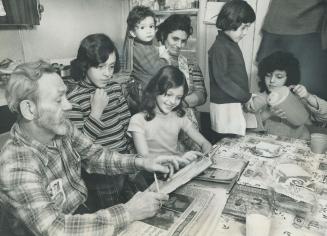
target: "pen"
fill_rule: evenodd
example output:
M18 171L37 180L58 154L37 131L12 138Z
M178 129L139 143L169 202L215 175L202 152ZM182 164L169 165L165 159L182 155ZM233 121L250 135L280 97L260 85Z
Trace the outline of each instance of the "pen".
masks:
M156 186L157 192L160 193L160 191L157 177L156 173L154 171L154 178Z
M156 173L154 171L154 178L156 186L157 192L160 193L160 191L157 177ZM162 207L162 203L160 199L160 209Z

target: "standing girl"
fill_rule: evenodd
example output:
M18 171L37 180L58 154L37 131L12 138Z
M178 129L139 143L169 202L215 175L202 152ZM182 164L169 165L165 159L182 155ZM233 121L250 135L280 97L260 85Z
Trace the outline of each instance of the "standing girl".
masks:
M216 21L216 26L218 29L218 34L215 41L208 52L209 67L210 85L210 110L211 126L214 131L221 134L228 134L245 135L246 123L242 109L242 104L250 105L252 100L248 84L248 79L243 56L238 43L247 33L249 27L256 19L255 13L249 4L244 1L238 0L233 0L226 3L221 10Z
M201 147L203 152L207 152L211 149L211 145L193 125L191 121L185 116L185 111L182 104L185 97L188 93L188 88L185 76L177 67L171 66L165 66L159 70L157 74L152 79L144 90L140 113L135 114L131 119L128 130L132 134L135 146L138 153L144 155L150 154L156 156L161 154L172 155L178 155L182 156L188 160L192 160L198 156L198 152L192 151L184 153L180 153L177 148L178 134L182 130L188 135Z
M80 83L66 96L74 106L69 115L70 120L86 135L96 143L122 153L129 153L134 150L132 140L128 137L126 132L130 118L130 113L120 85L116 82L112 81L113 74L119 71L119 59L116 47L111 39L107 36L103 34L92 34L83 39L78 50L77 58L71 63L72 69L72 77ZM83 176L89 191L90 199L93 198L95 203L100 205L95 208L105 208L125 201L122 193L126 180L127 176L124 175L110 176L95 174L88 174L85 172Z

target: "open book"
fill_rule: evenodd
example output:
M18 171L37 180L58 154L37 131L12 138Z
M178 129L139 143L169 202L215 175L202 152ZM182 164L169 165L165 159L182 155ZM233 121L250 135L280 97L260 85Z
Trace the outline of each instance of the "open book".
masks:
M248 163L248 161L240 159L230 158L219 158L217 159L217 163L215 166L211 166L198 176L194 179L213 182L222 183L230 183L237 180L244 170Z

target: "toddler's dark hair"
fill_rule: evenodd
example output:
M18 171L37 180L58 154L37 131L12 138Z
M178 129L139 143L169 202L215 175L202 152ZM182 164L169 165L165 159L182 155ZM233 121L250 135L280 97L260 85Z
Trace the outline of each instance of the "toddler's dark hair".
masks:
M155 13L148 7L144 6L140 5L142 6L136 6L130 11L128 16L127 19L127 30L130 31L135 29L136 25L140 23L141 21L150 16L151 17L153 17L155 25L156 25L156 20Z

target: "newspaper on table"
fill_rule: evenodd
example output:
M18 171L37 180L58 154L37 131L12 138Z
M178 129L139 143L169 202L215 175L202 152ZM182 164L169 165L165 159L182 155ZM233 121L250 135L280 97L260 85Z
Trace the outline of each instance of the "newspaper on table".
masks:
M184 186L171 194L169 199L162 207L156 216L142 221L137 221L132 223L119 233L120 236L129 236L142 235L153 236L188 235L188 231L194 226L204 210L208 208L208 206L214 195L212 192L192 186Z

